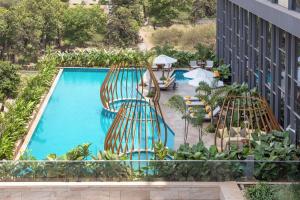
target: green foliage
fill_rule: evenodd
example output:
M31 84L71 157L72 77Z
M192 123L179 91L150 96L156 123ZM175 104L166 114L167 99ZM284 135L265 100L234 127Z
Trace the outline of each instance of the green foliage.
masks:
M139 37L139 23L132 15L131 10L125 7L118 7L113 13L108 23L107 27L106 40L109 45L112 45L126 48L134 45L138 43Z
M274 161L278 163L270 163L266 162L258 163L255 168L255 176L261 180L271 180L275 178L280 177L284 179L294 178L299 177L299 168L291 163L280 163L277 161L287 161L300 160L300 151L295 145L290 143L289 134L290 133L274 131L269 134L258 136L256 134L252 134L255 141L252 145L254 146L253 153L256 160L263 160Z
M127 160L127 155L124 154L120 155L115 154L110 151L106 151L102 152L100 151L96 156L92 156L93 160L107 160L105 161L114 160Z
M166 160L168 155L168 148L164 146L164 144L160 141L156 143L155 142L154 148L155 160Z
M205 101L205 104L209 106L212 113L216 107L221 104L226 96L228 91L228 87L224 86L226 87L216 88L217 80L213 82L212 86L209 85L205 82L200 82L198 87L196 89L197 95L201 100ZM213 125L213 115L211 115L211 125Z
M11 7L5 15L5 19L8 25L6 28L6 33L5 38L6 42L6 46L4 46L4 51L7 55L6 54L7 58L15 61L15 55L19 55L18 59L20 63L21 62L35 61L38 55L38 51L43 48L45 49L47 45L56 42L57 34L61 32L62 26L60 18L64 10L64 5L58 0L24 0Z
M182 114L184 114L186 112L185 107L186 107L185 102L182 96L178 95L175 95L168 100L168 105L178 111Z
M9 107L9 112L5 113L0 126L2 126L2 130L0 138L0 159L12 159L15 143L25 135L27 131L28 122L32 113L36 107L36 105L40 103L41 96L45 93L50 86L53 78L57 71L56 64L55 60L49 59L44 59L38 63L39 72L38 75L29 80L28 84L24 90L20 93L14 105Z
M91 144L81 144L83 145L79 145L66 153L66 154L61 156L57 156L57 155L53 153L48 155L47 158L49 160L67 160L71 161L78 160L86 160L90 155L90 153L89 148Z
M172 25L174 19L178 18L180 11L186 10L187 8L186 6L188 5L187 0L150 0L148 5L150 20L154 27L158 25L163 26L168 26Z
M191 11L190 14L190 19L192 23L196 23L198 21L203 18L210 17L215 17L216 13L216 1L214 0L193 0L192 5Z
M246 196L248 200L276 200L275 193L274 195L275 190L271 186L266 184L261 183L253 187L249 187L246 191Z
M20 82L20 76L18 73L18 71L19 67L8 62L0 62L0 81L1 79L0 86L0 94L2 94L4 99L8 98L12 98L16 97L18 89ZM0 101L1 103L1 99Z
M70 8L65 11L63 16L64 32L63 36L67 45L76 46L84 46L85 42L91 40L95 33L104 33L106 26L106 22L107 20L105 14L100 10L102 9L98 6L86 7L80 6Z
M172 46L166 44L162 46L158 46L153 49L155 51L156 55L160 55L163 54L172 57L176 58L178 61L175 66L176 67L188 67L191 60L195 60L197 56L196 54L189 52L183 51L179 51L175 50Z
M217 70L220 74L220 76L221 80L225 80L229 79L230 75L231 77L230 65L223 64L216 68L214 69Z
M80 51L82 50L75 51L68 53L64 53L58 52L52 55L57 62L58 62L60 66L67 67L73 66L90 67L108 67L116 63L124 62L129 63L152 63L153 53L149 52L144 52L136 51L129 49L124 50L116 50L112 51L100 50L88 50Z

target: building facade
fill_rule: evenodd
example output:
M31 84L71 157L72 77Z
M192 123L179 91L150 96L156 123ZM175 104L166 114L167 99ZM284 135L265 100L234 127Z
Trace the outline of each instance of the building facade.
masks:
M247 82L250 88L256 87L263 97L265 97L282 127L290 132L293 141L300 145L300 0L217 0L217 52L218 58L231 65L232 69L232 81L240 83Z

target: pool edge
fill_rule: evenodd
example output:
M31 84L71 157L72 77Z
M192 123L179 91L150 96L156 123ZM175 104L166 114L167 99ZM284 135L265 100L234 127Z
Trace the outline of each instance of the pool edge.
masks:
M19 159L24 152L25 152L30 141L39 122L45 110L52 95L61 76L63 71L64 71L64 68L60 68L59 71L55 77L55 78L45 98L41 99L40 105L37 109L37 113L33 118L32 122L31 122L27 133L23 141L21 146L17 151L15 155L14 160L19 160Z

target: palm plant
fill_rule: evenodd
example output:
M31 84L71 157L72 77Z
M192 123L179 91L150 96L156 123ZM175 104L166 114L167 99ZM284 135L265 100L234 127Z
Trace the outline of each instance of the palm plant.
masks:
M205 113L204 109L200 108L195 108L193 111L193 113L195 113L193 117L189 117L191 118L189 119L192 125L198 128L199 133L198 138L199 136L199 142L202 141L203 131L203 124L205 117Z
M209 106L212 114L211 115L211 125L213 125L213 117L214 119L213 112L216 107L217 107L227 94L229 87L227 86L219 88L217 86L217 80L215 81L213 81L212 86L211 86L205 82L200 82L198 87L196 88L197 96L198 97L205 102L206 105Z

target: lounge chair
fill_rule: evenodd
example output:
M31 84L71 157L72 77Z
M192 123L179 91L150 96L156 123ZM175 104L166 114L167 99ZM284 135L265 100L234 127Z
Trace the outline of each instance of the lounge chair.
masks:
M214 61L208 60L207 59L205 69L210 70L212 69L214 65Z
M221 110L221 109L219 106L215 108L212 114L214 118ZM210 120L211 118L211 112L207 114L206 114L204 118L206 120Z
M158 66L157 65L153 65L152 68L153 71L157 71L158 70Z
M175 75L174 75L170 77L165 80L158 80L159 85L160 84L164 84L168 81L174 78L175 80Z
M159 83L159 88L162 90L166 90L170 88L171 87L173 87L174 90L176 87L176 81L175 77L171 77L173 78L168 79L162 83Z
M199 68L201 67L197 65L197 61L190 61L190 67L193 69Z

